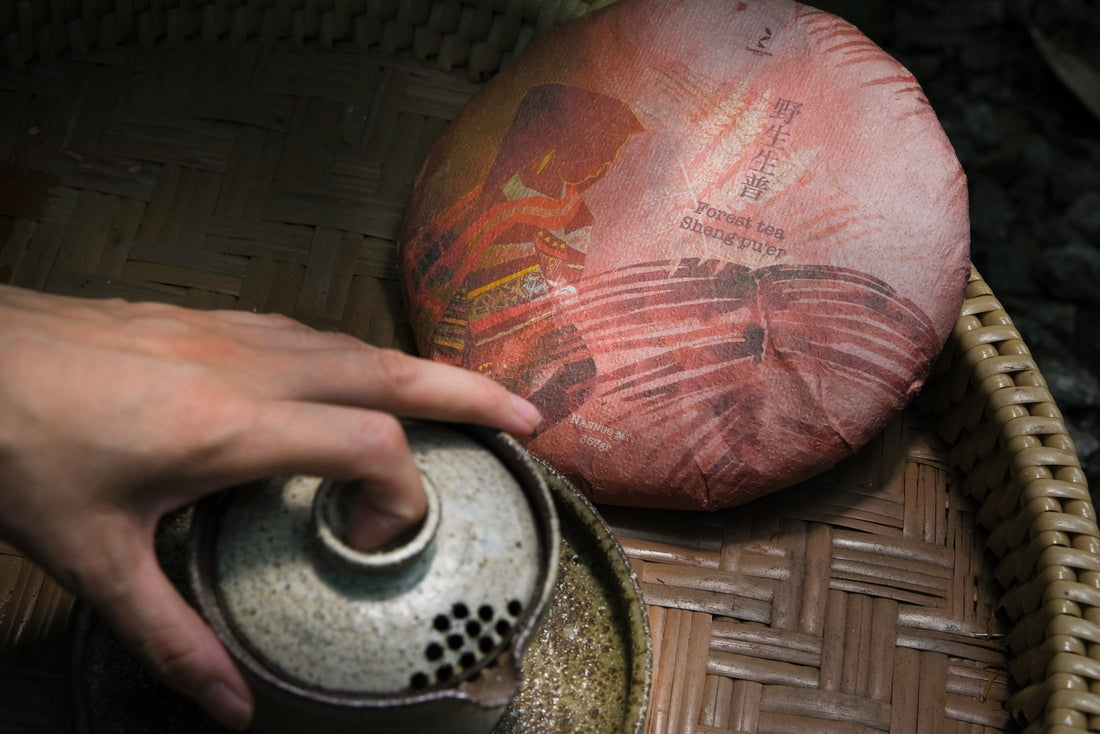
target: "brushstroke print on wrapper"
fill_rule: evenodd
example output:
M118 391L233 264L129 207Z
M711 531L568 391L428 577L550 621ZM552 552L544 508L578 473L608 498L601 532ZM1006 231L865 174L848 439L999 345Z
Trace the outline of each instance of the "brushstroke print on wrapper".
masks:
M540 61L525 65L523 57L478 95L430 158L412 199L401 249L403 276L419 347L430 357L482 371L535 402L547 418L528 445L600 502L667 507L726 507L806 478L859 448L914 396L954 321L968 270L965 178L913 77L850 26L827 14L788 2L742 3L744 14L727 3L689 2L674 7L628 0L541 41ZM740 55L687 38L704 26L744 44ZM471 137L498 141L474 146Z

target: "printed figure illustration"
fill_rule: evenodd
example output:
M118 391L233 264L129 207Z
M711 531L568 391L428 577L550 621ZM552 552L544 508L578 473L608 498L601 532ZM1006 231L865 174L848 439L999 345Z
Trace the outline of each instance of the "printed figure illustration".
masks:
M549 425L566 416L586 399L595 376L595 366L578 335L561 310L562 297L576 292L591 237L592 214L582 199L582 193L607 171L630 136L642 129L632 112L621 101L576 87L556 84L536 86L525 95L483 185L474 189L417 236L410 248L424 251L408 285L431 319L416 324L418 334L430 334L430 357L487 373L513 390L525 394L542 409Z

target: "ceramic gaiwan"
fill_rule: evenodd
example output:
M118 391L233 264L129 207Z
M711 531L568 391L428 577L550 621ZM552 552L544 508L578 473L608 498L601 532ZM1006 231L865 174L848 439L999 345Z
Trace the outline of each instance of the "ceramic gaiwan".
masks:
M190 575L198 607L251 681L257 700L253 729L258 732L399 730L403 732L489 732L518 690L522 656L555 583L560 531L550 492L520 446L505 436L474 428L409 423L407 436L429 497L428 514L415 529L388 546L364 554L342 543L346 513L356 486L304 476L283 477L230 490L198 505L190 541Z

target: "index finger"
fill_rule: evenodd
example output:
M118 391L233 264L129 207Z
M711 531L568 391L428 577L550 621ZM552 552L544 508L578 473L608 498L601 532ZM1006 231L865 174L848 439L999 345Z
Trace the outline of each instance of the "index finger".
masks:
M541 415L536 407L485 376L471 370L428 360L390 349L373 347L363 344L361 348L301 353L293 361L294 399L375 409L401 416L444 421L479 423L522 437L531 434L541 421Z

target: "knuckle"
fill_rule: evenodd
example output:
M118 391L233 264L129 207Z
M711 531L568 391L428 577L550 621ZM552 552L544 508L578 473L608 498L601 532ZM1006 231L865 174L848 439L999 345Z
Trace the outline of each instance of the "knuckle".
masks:
M230 309L207 312L217 318L220 324L235 331L240 326L259 327L277 330L310 332L314 330L301 321L283 313L272 311L257 311L235 310Z
M397 417L386 413L373 413L362 422L358 437L359 448L368 456L375 460L398 456L408 451L407 439L401 422Z
M175 688L186 690L193 686L196 680L200 676L201 660L197 649L174 636L169 630L152 629L141 643L139 652L155 676Z
M171 429L148 436L149 445L157 449L177 467L189 466L199 468L216 456L229 454L238 449L249 435L255 432L262 419L259 404L250 393L242 394L236 390L214 385L206 387L199 384L180 386L173 394L163 396L159 411L171 422Z
M416 381L418 372L416 358L394 349L386 348L378 348L374 350L373 356L375 369L384 385L399 390L408 387Z
M352 459L348 468L355 477L390 480L402 473L402 467L406 466L411 459L411 452L401 419L387 413L371 412L359 420L347 436L346 454Z
M276 312L266 312L257 315L265 324L274 328L293 330L309 330L307 326L301 322L287 315Z

